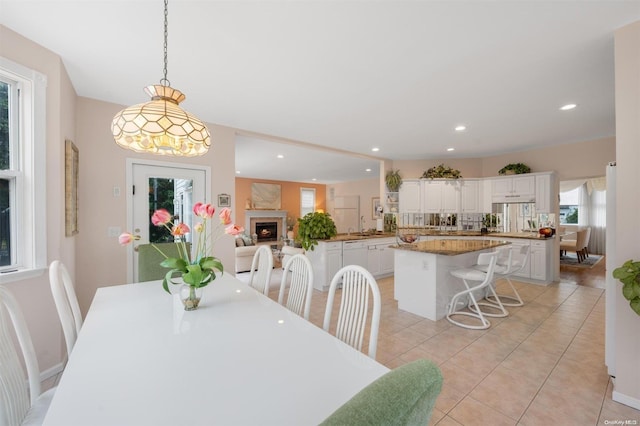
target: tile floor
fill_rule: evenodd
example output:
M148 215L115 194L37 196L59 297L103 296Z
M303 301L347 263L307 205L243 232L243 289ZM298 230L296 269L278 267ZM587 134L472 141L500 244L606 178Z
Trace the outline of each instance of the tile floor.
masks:
M378 280L383 302L377 353L377 360L392 369L418 358L428 358L438 364L444 377L444 384L429 424L442 426L453 425L595 425L640 423L640 411L612 401L612 384L604 364L604 261L592 268L562 267L560 282L545 286L514 282L525 302L523 307L509 308L511 316L501 319L491 318L492 326L487 330L469 330L454 326L445 319L436 322L399 310L393 296L393 277ZM321 328L326 304L326 293L314 292L310 320ZM277 273L272 280L271 297L277 300Z

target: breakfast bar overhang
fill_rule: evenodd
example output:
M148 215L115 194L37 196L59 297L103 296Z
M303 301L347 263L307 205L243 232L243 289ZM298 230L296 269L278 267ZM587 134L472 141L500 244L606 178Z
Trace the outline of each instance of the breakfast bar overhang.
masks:
M453 295L465 288L461 280L452 276L449 271L475 265L479 253L492 251L499 247L510 243L505 241L448 239L444 240L437 239L409 244L394 246L395 285L394 296L398 303L398 308L434 321L441 319L446 315L448 303Z

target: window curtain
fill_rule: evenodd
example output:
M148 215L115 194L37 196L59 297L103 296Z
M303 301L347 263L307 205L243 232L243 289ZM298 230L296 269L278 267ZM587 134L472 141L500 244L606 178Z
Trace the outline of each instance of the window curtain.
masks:
M589 222L589 226L591 226L591 234L588 249L590 253L599 254L606 254L606 190L594 190L591 195Z

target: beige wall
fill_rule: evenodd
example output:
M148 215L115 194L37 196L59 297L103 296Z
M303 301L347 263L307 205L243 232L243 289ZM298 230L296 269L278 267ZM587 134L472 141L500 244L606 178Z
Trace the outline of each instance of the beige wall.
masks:
M47 249L48 263L57 258L68 266L71 276L75 274L76 237L66 238L64 228L64 139L76 140L74 129L76 95L65 70L58 56L1 25L0 26L0 56L40 72L47 76L46 105L46 182L47 204ZM50 290L47 270L40 276L6 284L7 288L14 293L21 306L31 334L41 371L49 369L59 364L65 352L62 333Z
M212 146L206 155L189 159L152 157L120 148L115 143L110 131L110 124L113 117L123 106L80 97L77 106L77 139L85 149L80 149L79 206L80 216L77 252L77 291L82 311L86 312L98 287L127 283L126 259L127 250L119 245L116 237L108 237L107 227L120 227L123 231L127 227L125 185L126 159L130 158L207 166L211 166L211 194L207 194L210 202L221 193L229 194L235 199L235 185L234 154L235 132L229 128L208 124L212 139ZM214 254L221 259L227 271L233 271L234 262L233 239L229 237L222 237L215 243ZM121 187L121 196L114 198L113 187Z
M509 163L525 163L535 172L556 171L559 180L567 180L586 177L604 176L606 164L616 158L616 142L614 137L589 141L545 147L527 151L523 151L482 158L394 161L392 165L394 169L400 169L403 179L418 178L429 168L441 164L460 170L463 177L468 178L497 176L500 169Z
M637 195L640 182L640 108L640 21L619 29L615 34L615 54L616 144L617 155L616 180L616 242L615 246L616 263L620 264L629 259L640 260L640 227L638 220L640 209L640 199ZM638 366L638 355L640 351L640 317L631 310L627 301L621 294L621 284L618 284L615 318L615 356L616 380L613 399L640 409L640 370Z
M616 154L615 137L569 144L558 145L521 152L516 152L482 159L482 177L496 176L501 168L510 163L525 163L535 172L556 171L559 180L568 180L576 178L604 176L606 167L609 162L615 160Z
M372 197L380 197L380 182L378 178L372 178L358 181L327 185L327 208L329 213L332 213L334 205L329 195L332 188L334 192L334 197L359 195L360 211L360 216L364 216L365 221L364 226L365 229L376 228L376 222L372 217Z

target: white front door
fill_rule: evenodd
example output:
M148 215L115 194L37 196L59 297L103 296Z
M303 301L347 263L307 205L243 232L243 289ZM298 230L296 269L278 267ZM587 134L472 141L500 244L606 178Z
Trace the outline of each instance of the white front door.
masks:
M134 247L140 244L168 242L173 241L169 231L162 227L154 226L150 220L154 211L161 208L168 210L174 216L174 221L186 223L192 229L192 207L195 202L210 202L207 188L209 180L210 168L201 166L195 167L168 163L132 161L128 164L130 172L130 181L127 186L130 190L128 201L130 216L128 220L128 229L132 230L134 234L140 236L140 240L133 243L134 248L130 250L128 273L128 282L138 282L138 254ZM191 234L187 234L187 242L191 238Z

